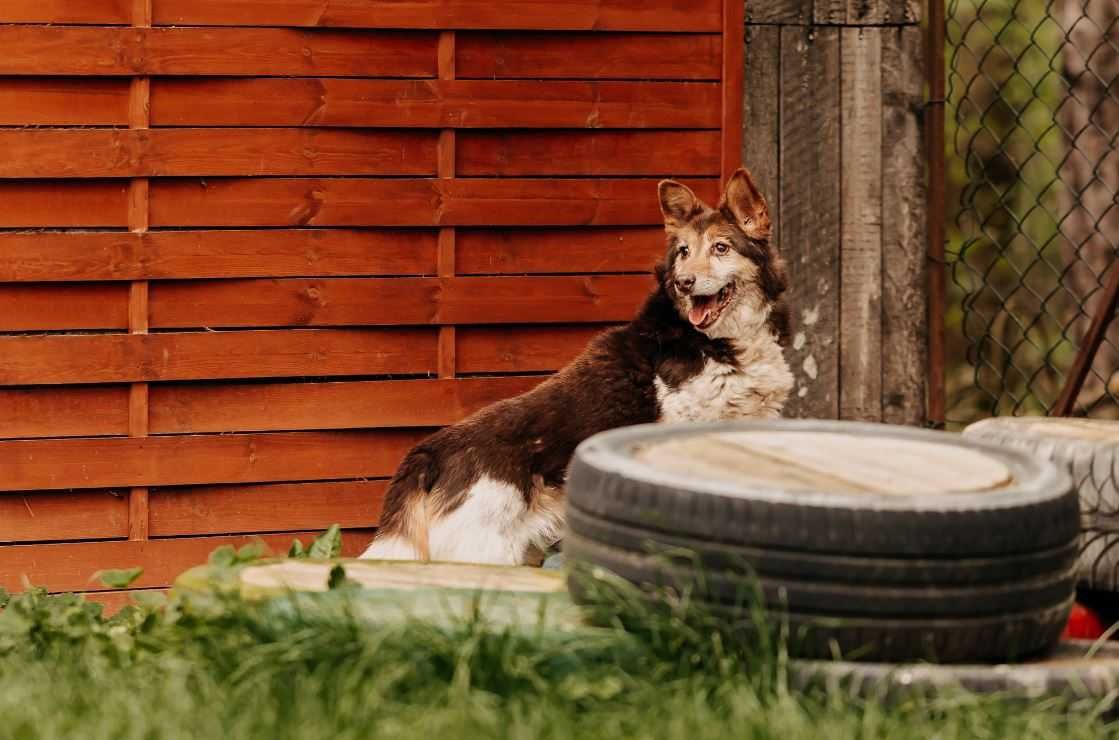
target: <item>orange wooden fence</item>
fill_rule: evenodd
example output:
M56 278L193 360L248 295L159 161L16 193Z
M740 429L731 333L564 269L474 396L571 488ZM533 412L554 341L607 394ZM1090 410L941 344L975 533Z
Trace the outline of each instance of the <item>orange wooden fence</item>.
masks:
M526 390L571 357L603 325L628 319L651 285L647 272L663 246L654 186L661 175L683 178L707 198L716 198L719 176L737 166L741 142L742 2L700 0L7 0L0 5L0 541L0 587L19 589L24 580L56 590L98 591L89 575L98 568L144 566L137 588L160 588L215 547L257 537L284 549L292 538L340 522L350 555L366 544L375 529L385 482L407 447L429 432L497 399Z

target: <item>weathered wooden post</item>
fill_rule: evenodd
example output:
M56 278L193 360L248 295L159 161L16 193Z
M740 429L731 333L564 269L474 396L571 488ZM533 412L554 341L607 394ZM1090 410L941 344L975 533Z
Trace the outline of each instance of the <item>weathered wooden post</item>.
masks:
M795 326L788 357L798 378L788 415L923 424L927 418L926 307L926 153L921 127L925 101L921 9L915 0L761 0L746 4L746 30L743 157L769 195L778 226L777 243L789 262Z

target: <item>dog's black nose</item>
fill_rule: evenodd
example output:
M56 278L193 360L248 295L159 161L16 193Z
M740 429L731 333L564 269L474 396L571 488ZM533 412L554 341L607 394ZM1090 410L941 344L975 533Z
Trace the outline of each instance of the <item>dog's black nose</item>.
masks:
M680 292L685 295L690 294L695 284L696 280L695 276L690 275L686 276L682 276L675 278L675 285Z

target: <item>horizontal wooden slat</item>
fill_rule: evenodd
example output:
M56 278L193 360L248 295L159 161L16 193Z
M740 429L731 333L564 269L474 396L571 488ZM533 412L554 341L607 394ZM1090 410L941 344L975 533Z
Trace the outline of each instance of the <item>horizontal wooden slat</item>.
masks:
M286 384L202 385L152 386L149 398L149 433L173 433L339 429L389 427L431 427L451 424L493 402L525 392L539 383L541 378L537 376L467 379L447 379Z
M251 175L435 175L437 132L413 131L290 129L263 129L49 130L0 130L0 178L78 178Z
M130 17L130 7L129 0L5 0L0 7L0 23L45 23L128 24Z
M45 541L75 539L105 539L126 537L128 533L128 500L126 491L75 491L71 492L17 492L0 494L0 543ZM0 549L0 564L4 559L4 550Z
M531 79L637 79L718 80L721 74L721 37L717 34L649 34L553 33L523 32L513 33L461 32L456 35L455 76L462 79L526 78Z
M499 372L524 372L557 370L576 357L585 347L589 341L603 330L602 326L579 326L575 327L464 327L456 330L456 369L461 374Z
M98 335L59 335L0 337L0 385L171 381L306 376L342 376L434 373L437 368L436 329L327 329L321 330L249 331Z
M129 83L128 79L34 78L0 77L0 126L47 125L126 125L128 120L128 105Z
M103 386L86 388L18 389L0 389L0 439L15 438L118 435L128 434L129 392L127 386Z
M231 486L208 486L156 489L150 492L149 532L152 537L305 530L323 530L336 523L345 528L368 528L378 525L387 481L373 480Z
M150 188L150 217L152 226L336 226L647 225L663 222L656 196L657 180L471 179L275 179L237 178L204 180L178 179L152 181ZM686 180L701 196L712 202L717 195L717 180Z
M0 74L19 75L232 75L285 76L435 77L437 34L428 32L299 30L272 28L99 28L78 27L0 26L0 47L6 52L0 59Z
M0 232L0 281L73 281L276 276L393 275L433 274L436 270L436 232L432 230L305 230L117 232Z
M320 531L280 534L248 535L220 537L156 539L144 541L119 541L5 546L0 551L0 587L13 591L23 590L25 581L53 592L112 590L91 579L93 573L101 569L143 568L143 574L132 584L137 588L169 587L180 574L191 567L205 563L210 552L223 545L238 547L259 540L278 554L286 552L293 539L300 538L307 546ZM354 557L361 553L372 539L373 529L343 531L343 556Z
M80 182L55 182L40 180L0 181L0 227L54 226L59 227L104 227L121 226L127 224L127 184L119 181L95 180Z
M57 285L0 283L0 331L37 331L79 329L125 329L128 325L128 285L105 283L65 284Z
M392 430L372 432L316 432L240 435L199 435L88 439L9 441L0 445L0 490L20 491L42 489L136 487L337 479L391 476L404 453L424 435L419 430Z
M167 594L167 589L153 588L155 589L139 589L96 592L82 592L81 595L86 601L101 605L103 617L111 617L128 606L137 604L134 597L140 594Z
M574 132L515 132L487 133L471 131L458 133L456 140L456 174L463 177L480 176L539 176L544 175L577 176L608 175L719 176L721 136L718 131L622 131Z
M150 286L150 325L154 328L302 326L322 326L613 321L630 319L653 285L647 276L551 276L547 277L379 278L354 278L161 282Z
M600 272L651 272L656 262L663 256L665 245L664 229L657 227L625 227L619 228L539 229L459 229L456 234L456 269L459 274L591 273Z
M155 25L256 25L463 29L645 30L654 31L717 31L721 24L721 6L718 0L697 0L690 2L675 0L457 0L397 0L393 2L371 2L367 0L286 0L153 0L153 18Z
M607 82L448 80L429 81L302 78L185 79L157 78L151 83L151 122L153 126L333 126L486 128L499 127L544 128L715 128L719 127L719 84L702 82Z

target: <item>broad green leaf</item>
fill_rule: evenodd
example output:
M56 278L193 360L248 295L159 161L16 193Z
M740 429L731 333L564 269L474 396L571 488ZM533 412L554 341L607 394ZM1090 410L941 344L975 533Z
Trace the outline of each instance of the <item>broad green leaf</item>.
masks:
M237 560L237 551L230 545L224 545L212 551L208 559L210 565L216 567L231 567L235 565Z
M144 568L138 567L127 569L110 569L97 571L93 576L93 580L97 580L107 587L118 589L123 589L127 588L141 576Z
M267 554L267 548L263 542L257 541L246 544L237 551L237 561L242 563L249 562L259 559Z
M328 530L314 540L309 550L309 557L316 559L330 559L340 557L342 550L342 540L340 526L337 524L332 524Z
M307 557L307 552L300 540L294 539L287 555L290 558L303 558Z

